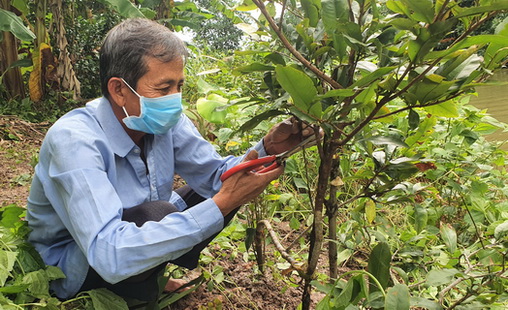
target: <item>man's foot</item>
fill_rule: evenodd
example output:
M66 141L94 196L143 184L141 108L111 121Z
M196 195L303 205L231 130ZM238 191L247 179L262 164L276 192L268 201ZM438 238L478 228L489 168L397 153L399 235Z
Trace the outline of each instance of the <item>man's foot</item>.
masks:
M170 278L166 283L164 291L167 292L175 292L180 293L182 292L190 289L190 287L187 287L183 288L181 287L188 283L188 281L181 279L174 279Z

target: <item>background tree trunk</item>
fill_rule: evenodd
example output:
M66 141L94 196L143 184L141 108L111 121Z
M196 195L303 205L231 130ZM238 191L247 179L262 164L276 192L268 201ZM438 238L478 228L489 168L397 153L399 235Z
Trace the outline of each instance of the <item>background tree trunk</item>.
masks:
M53 0L51 4L51 12L52 10L55 26L55 31L56 43L59 50L57 73L58 79L60 82L60 88L73 93L73 99L78 100L81 94L80 82L77 78L72 63L67 47L68 47L68 42L66 37L66 33L63 14L63 5L62 0Z
M18 60L18 48L17 39L9 32L3 32L3 39L0 43L0 75L4 73L11 64ZM22 99L26 97L23 81L20 69L18 66L10 69L5 74L3 78L3 82L10 98ZM0 8L7 10L10 10L10 0L0 0Z

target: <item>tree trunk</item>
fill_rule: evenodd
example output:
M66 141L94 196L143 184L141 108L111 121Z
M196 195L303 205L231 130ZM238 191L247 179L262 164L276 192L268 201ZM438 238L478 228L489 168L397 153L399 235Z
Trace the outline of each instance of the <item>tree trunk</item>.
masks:
M22 99L26 96L20 68L16 67L9 69L6 73L7 68L13 63L18 60L18 48L17 39L9 32L3 32L3 39L0 44L0 75L6 72L2 79L9 97L15 99ZM0 0L0 8L7 10L10 10L10 0Z
M63 9L63 5L62 0L52 0L51 7L55 24L55 34L57 45L60 51L58 58L58 64L57 71L58 81L60 81L60 88L63 90L68 91L73 93L73 99L76 100L80 98L80 81L77 79L67 47L68 47L68 42L65 35L66 33L64 24Z
M264 228L266 228L264 226L259 224L259 221L263 219L257 219L257 224L256 231L254 239L254 244L255 254L256 260L260 271L264 276L265 254L266 236Z
M312 287L311 283L313 279L314 275L319 259L323 242L323 208L325 203L325 199L329 183L329 180L332 168L333 156L337 147L333 141L325 141L323 144L323 154L319 170L317 189L315 198L313 227L310 236L310 245L308 261L304 286L304 290L302 298L302 310L306 310L310 309L311 303L311 293Z
M328 246L329 266L329 270L330 282L333 283L336 279L338 275L337 255L337 220L338 212L337 193L338 185L331 181L330 186L330 193L328 201L326 205L327 211L326 213L328 217L329 223L329 239ZM340 173L339 168L340 158L336 155L332 163L332 169L331 176L330 180L336 181L335 180L340 177Z

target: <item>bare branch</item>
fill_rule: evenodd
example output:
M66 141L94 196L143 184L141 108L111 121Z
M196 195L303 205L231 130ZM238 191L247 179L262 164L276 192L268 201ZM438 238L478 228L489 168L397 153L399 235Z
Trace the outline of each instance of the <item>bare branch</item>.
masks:
M257 229L258 231L266 228L269 234L272 239L274 245L284 259L289 262L292 268L297 271L300 276L305 279L306 275L302 267L303 264L299 263L292 257L288 254L280 242L273 228L268 220L262 220L257 223Z

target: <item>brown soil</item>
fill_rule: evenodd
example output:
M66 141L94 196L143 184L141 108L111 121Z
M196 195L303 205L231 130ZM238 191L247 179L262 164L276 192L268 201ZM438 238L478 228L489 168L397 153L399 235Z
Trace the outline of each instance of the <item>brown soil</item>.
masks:
M300 302L302 294L298 277L293 273L286 274L274 264L266 267L265 274L261 275L253 258L245 261L241 252L235 257L216 244L209 251L211 256L215 257L211 263L187 274L185 278L192 279L198 276L202 271L210 273L216 268L223 268L224 280L216 285L207 285L215 282L207 282L199 287L193 292L169 307L173 310L192 309L261 309L265 310L296 309ZM32 124L10 116L0 116L0 207L15 204L21 206L25 206L31 179L38 152L45 132L49 126L48 124ZM273 262L277 260L273 255L273 246L268 245L266 250L268 256L267 261ZM281 223L278 228L283 235L288 230L287 223ZM323 296L316 295L312 297L318 302ZM287 242L292 240L286 236ZM236 246L243 241L237 241Z
M38 151L45 132L49 124L32 124L10 116L0 116L0 206L15 204L19 206L26 206L26 201L33 171L33 166L36 162Z

